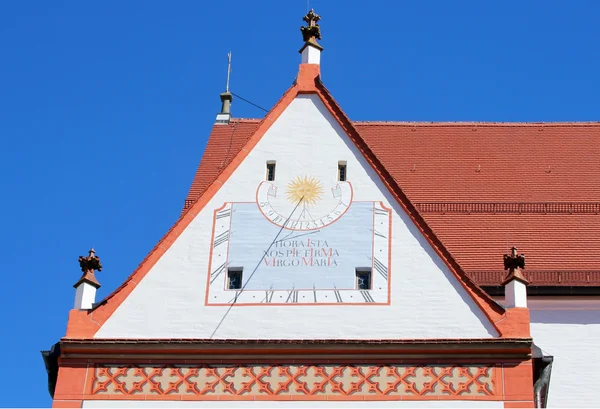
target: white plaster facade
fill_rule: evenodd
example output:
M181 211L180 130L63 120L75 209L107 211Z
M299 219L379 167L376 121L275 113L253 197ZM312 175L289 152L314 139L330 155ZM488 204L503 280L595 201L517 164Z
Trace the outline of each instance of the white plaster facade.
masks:
M504 403L500 401L461 401L457 400L451 401L383 401L325 401L321 402L315 401L215 401L200 402L196 401L120 401L98 400L89 400L83 402L82 408L199 408L212 408L225 409L242 407L247 408L310 408L314 409L323 408L393 408L504 408Z
M550 385L548 407L598 407L598 362L600 362L600 301L597 297L575 299L562 297L553 299L530 300L529 305L531 316L531 329L534 342L545 354L554 356Z
M487 338L499 336L492 325L386 188L359 151L327 110L317 95L299 95L284 111L217 193L96 334L96 338L195 338L246 339L377 339ZM392 209L391 305L289 306L205 306L205 300L213 218L213 212L228 201L254 201L256 188L265 178L266 162L275 160L277 179L290 180L298 174L314 175L322 180L337 181L338 161L346 161L348 177L354 189L354 200L379 200Z

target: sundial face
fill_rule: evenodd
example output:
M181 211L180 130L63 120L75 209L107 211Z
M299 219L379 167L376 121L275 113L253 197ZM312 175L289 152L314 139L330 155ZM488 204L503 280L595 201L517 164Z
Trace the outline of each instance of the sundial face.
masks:
M214 222L207 284L206 305L242 305L355 304L374 305L389 304L391 210L379 201L355 201L351 182L335 181L329 184L311 174L300 174L280 182L261 182L257 187L254 202L228 202L214 212ZM237 283L240 279L240 271L242 288L230 288L233 279Z
M352 201L353 191L350 182L338 182L328 189L324 188L322 182L315 177L303 175L293 179L282 189L272 182L262 182L257 189L257 203L262 214L271 222L285 229L303 231L320 229L332 224L341 218L349 208Z

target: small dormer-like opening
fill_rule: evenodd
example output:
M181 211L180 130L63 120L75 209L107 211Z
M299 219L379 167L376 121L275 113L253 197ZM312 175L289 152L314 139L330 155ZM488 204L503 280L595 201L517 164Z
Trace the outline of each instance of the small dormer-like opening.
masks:
M266 175L267 181L274 181L275 179L275 172L276 162L274 161L267 161L266 165L267 167L266 171Z
M371 285L372 279L371 281L372 269L369 267L363 267L361 268L356 268L356 288L360 290L371 290Z
M227 288L230 290L237 290L242 288L242 284L243 268L239 267L229 267L227 274Z
M338 181L346 181L347 179L347 165L346 161L339 161L338 164Z

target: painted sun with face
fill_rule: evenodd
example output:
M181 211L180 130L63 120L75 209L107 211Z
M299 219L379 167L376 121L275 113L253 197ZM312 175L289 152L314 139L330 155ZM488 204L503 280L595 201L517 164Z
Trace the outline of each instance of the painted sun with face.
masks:
M295 204L300 202L301 199L304 205L314 205L320 200L323 193L323 189L319 180L313 177L302 176L302 177L298 176L288 184L286 194L289 201Z

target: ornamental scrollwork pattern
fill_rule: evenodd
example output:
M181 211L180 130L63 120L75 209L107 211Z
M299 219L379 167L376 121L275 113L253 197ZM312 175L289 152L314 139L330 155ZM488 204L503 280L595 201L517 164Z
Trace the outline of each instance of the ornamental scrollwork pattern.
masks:
M228 365L99 366L95 367L90 393L98 398L109 395L111 399L126 399L134 395L149 395L158 396L178 395L198 398L239 399L260 397L268 399L301 399L303 395L316 399L332 397L355 399L389 399L406 397L443 399L447 397L492 397L498 395L496 376L493 366L434 366L366 365Z

